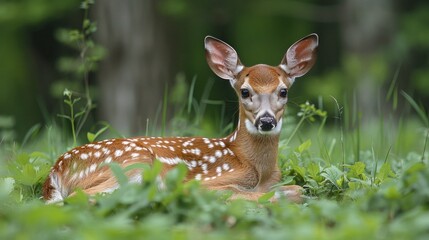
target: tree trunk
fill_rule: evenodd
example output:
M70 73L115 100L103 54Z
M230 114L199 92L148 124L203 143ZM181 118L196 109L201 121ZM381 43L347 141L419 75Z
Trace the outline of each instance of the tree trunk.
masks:
M147 119L154 119L158 108L160 107L168 75L167 51L161 19L156 8L156 0L104 0L96 2L95 11L98 28L98 42L107 49L108 54L101 64L99 70L98 81L100 88L100 113L102 119L108 121L112 126L123 134L134 134L145 129Z
M394 29L394 16L393 1L387 0L380 0L376 1L368 0L346 0L342 17L342 35L344 50L348 56L352 56L353 66L352 72L348 72L348 76L345 76L345 81L353 81L355 84L355 92L357 96L357 102L359 110L362 114L362 120L366 121L371 119L379 113L378 104L379 94L383 93L381 86L385 79L379 79L381 76L375 76L372 64L381 59L376 57L380 52L379 50L387 45L392 36ZM388 65L388 61L382 64ZM384 93L382 97L384 100Z

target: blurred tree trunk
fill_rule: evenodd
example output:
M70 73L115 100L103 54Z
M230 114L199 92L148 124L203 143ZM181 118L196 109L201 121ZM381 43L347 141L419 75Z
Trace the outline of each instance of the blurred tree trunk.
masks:
M100 86L100 109L101 117L122 133L127 135L136 133L145 129L147 119L154 120L157 110L161 105L164 89L169 73L167 51L161 19L156 8L156 0L126 0L122 1L112 0L96 1L95 11L98 28L98 41L108 50L108 55L101 64L98 79Z
M377 60L380 61L379 54L381 49L387 45L392 37L395 25L394 20L394 1L386 0L379 0L375 1L369 0L346 0L342 17L342 37L344 49L348 56L347 60L353 64L347 68L349 78L344 81L353 81L356 87L355 92L357 99L358 109L362 116L363 121L369 120L379 113L378 104L378 99L384 99L384 94L379 96L382 92L381 85L385 79L379 79L374 70L377 66L372 66ZM387 61L383 64L388 65ZM386 77L391 77L391 74Z

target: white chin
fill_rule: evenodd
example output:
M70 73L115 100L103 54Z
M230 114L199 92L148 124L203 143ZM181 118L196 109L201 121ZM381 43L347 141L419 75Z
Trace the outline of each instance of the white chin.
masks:
M245 125L248 132L252 134L259 135L276 135L280 133L282 124L282 119L279 120L275 128L269 131L264 131L257 129L254 125L250 120L246 119L245 121Z

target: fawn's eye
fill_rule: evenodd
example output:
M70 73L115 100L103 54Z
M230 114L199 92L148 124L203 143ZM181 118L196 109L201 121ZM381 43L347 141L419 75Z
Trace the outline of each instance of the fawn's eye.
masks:
M284 88L279 91L279 96L283 98L285 98L287 95L287 91L288 93L287 89Z
M241 97L244 99L249 97L250 95L249 90L247 89L241 89Z

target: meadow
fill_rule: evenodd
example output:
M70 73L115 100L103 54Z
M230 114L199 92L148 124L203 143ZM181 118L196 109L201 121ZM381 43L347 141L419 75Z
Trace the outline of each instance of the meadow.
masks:
M140 185L127 183L123 170L114 165L110 166L121 185L120 189L111 194L101 195L90 198L81 192L67 199L63 205L46 205L40 198L41 185L58 156L75 145L103 138L102 132L108 130L108 125L96 133L87 132L87 140L73 140L70 128L66 131L56 125L32 127L22 142L8 141L5 134L7 121L3 119L3 139L0 146L1 163L0 180L0 239L116 239L120 238L157 239L426 239L429 234L429 177L427 145L428 137L427 118L423 109L411 98L407 98L409 107L415 117L389 115L365 124L358 124L353 128L345 128L346 122L359 122L358 114L343 107L334 100L330 101L337 106L335 113L329 113L308 102L298 105L292 105L286 114L279 149L279 163L283 178L279 185L298 184L304 187L306 198L303 204L290 203L285 199L276 203L267 202L274 192L268 193L255 202L241 200L227 201L229 192L210 192L200 188L198 181L182 182L187 170L186 166L180 166L169 173L166 179L166 190L158 190L155 177L160 172L160 164L156 163L152 166L133 166L142 169L144 183ZM169 128L176 135L184 134L203 135L208 134L194 118L188 117L188 125L180 130L174 127L175 122L183 122L186 114L181 113L161 130L153 129L154 135L170 135ZM227 132L232 128L230 123L223 131ZM199 107L210 101L201 101ZM110 135L118 136L113 130Z
M124 137L107 123L91 123L92 110L96 108L88 79L97 71L96 65L105 54L90 36L97 30L97 25L88 18L88 8L94 1L86 0L80 5L85 11L82 28L58 31L59 40L75 50L75 56L59 63L68 77L72 75L78 93L65 89L60 83L57 87L64 93L62 110L45 116L47 125L36 124L21 138L16 138L14 119L0 114L0 239L237 239L429 239L429 121L427 106L400 88L395 75L385 96L378 96L378 113L368 118L365 111L357 106L356 93L343 96L321 97L317 103L305 101L306 95L290 99L285 115L279 148L278 163L282 173L282 180L279 185L295 184L305 187L305 203L296 204L284 199L272 204L267 200L274 195L274 189L255 202L240 200L227 200L231 192L211 192L201 188L198 181L183 182L187 169L183 164L168 173L165 181L166 189L159 190L155 179L161 167L158 161L151 166L137 165L131 166L142 170L143 184L128 184L124 171L114 164L109 165L121 187L112 193L90 197L79 191L62 204L46 205L41 198L41 187L57 157L76 146L110 137ZM196 136L221 137L231 132L236 123L225 119L225 101L213 100L209 97L213 82L208 81L201 97L196 98L195 77L190 85L175 86L171 92L178 94L164 94L163 104L152 122L159 122L159 126L146 125L146 132L140 135L161 136ZM326 84L326 88L335 89L344 74L328 76L332 84ZM214 107L218 113L213 119L208 107ZM167 113L174 115L169 119Z

